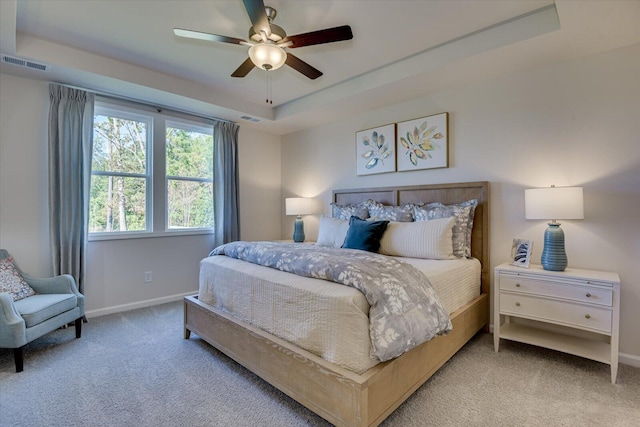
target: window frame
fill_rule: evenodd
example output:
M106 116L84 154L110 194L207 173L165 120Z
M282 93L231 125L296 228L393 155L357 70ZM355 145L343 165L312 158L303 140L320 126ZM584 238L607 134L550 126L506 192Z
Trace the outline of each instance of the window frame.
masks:
M174 228L169 228L169 197L168 193L169 189L169 180L177 180L191 182L208 182L214 185L214 172L210 178L205 178L187 177L168 175L166 172L166 129L170 127L183 130L190 132L206 133L206 131L210 131L213 137L213 125L208 126L185 119L179 120L169 119L164 122L165 148L165 152L163 157L165 161L164 188L165 192L165 220L164 225L166 233L200 232L212 232L215 227L195 227L186 229ZM212 173L214 165L212 163ZM214 163L213 157L211 162Z
M96 96L94 115L108 115L104 112L112 112L115 116L127 119L132 118L137 121L139 117L151 118L151 126L148 130L146 163L147 179L146 215L147 230L99 232L88 232L88 241L94 241L162 237L210 234L214 234L214 227L200 228L168 228L168 177L166 173L166 129L169 123L177 124L179 128L191 129L201 132L204 128L213 134L214 121L183 113L159 108L134 102L102 96ZM120 173L96 171L92 169L91 176L98 175L115 175ZM140 174L130 174L136 177ZM213 177L207 182L213 182Z

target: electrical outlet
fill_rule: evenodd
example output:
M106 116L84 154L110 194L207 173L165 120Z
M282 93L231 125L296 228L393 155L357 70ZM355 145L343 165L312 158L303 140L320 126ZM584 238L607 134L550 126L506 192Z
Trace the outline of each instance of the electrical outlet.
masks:
M151 271L147 271L145 272L144 273L144 281L145 283L152 282L152 273Z

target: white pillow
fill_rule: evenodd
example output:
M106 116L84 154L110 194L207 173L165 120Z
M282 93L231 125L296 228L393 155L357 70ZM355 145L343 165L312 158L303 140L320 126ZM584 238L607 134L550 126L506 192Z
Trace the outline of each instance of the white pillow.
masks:
M349 227L349 221L342 219L328 217L323 215L320 220L318 235L316 245L321 246L341 248L343 244Z
M456 220L455 216L450 218L435 219L427 221L413 222L390 222L380 242L380 246L379 253L387 255L413 258L432 259L454 259L452 237L452 229Z

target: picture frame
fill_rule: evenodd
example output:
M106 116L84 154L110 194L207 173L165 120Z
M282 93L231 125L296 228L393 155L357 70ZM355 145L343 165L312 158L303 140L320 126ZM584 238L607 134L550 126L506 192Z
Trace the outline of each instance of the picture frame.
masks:
M395 172L396 168L396 151L395 149L396 127L394 123L356 132L356 171L357 175L367 175L391 172Z
M525 268L529 268L530 261L532 250L533 242L532 240L518 239L513 239L511 254L511 265L520 267Z
M397 171L407 171L448 167L448 112L438 114L397 123L396 149L397 155Z

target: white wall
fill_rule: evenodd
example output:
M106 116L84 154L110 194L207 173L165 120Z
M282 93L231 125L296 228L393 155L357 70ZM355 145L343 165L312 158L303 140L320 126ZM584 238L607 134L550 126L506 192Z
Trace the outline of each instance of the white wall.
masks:
M0 247L9 249L24 270L35 276L46 276L52 273L48 228L48 182L47 139L49 100L48 83L0 74ZM213 248L212 235L202 235L102 241L90 242L88 249L89 266L85 292L89 314L93 315L173 299L182 294L196 291L198 286L198 263ZM241 237L246 240L275 239L281 235L281 222L280 137L241 128L239 135L240 200L241 206ZM150 284L143 281L145 271L153 271L153 280Z
M569 266L618 271L622 281L620 350L640 364L640 340L636 331L640 321L640 262L640 149L638 136L640 132L640 44L631 47L567 63L558 64L465 87L448 90L429 97L405 102L283 137L282 154L282 170L283 196L299 195L320 197L328 215L332 189L490 180L490 254L492 267L509 258L512 238L534 239L533 260L540 261L545 221L524 221L524 189L532 187L576 185L585 187L585 220L563 222ZM355 131L449 111L450 167L445 169L393 173L358 177L355 173ZM305 217L305 228L308 240L317 237L318 215ZM293 218L283 217L283 238L287 238L293 226Z

